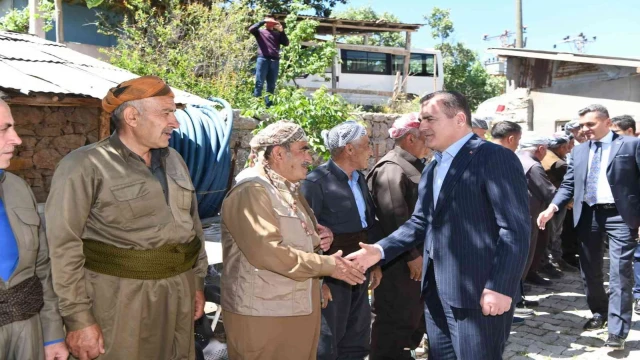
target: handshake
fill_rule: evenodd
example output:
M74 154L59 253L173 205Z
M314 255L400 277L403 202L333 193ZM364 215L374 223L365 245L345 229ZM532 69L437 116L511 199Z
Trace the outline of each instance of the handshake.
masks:
M335 259L336 267L331 277L345 282L351 285L362 284L365 280L365 271L380 261L382 255L379 249L372 245L360 243L361 249L342 258L342 252L341 250L331 255ZM372 277L372 284L371 288L375 288L380 281L381 275L378 270Z

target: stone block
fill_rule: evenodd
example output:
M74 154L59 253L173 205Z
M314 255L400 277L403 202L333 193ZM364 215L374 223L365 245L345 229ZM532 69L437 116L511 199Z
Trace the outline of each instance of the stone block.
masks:
M375 122L385 122L387 119L385 115L386 114L374 114L372 119L374 123Z
M53 140L53 137L44 137L40 139L35 147L35 149L36 151L44 149L49 148L52 140Z
M35 153L33 157L33 162L37 169L55 169L56 165L62 158L59 152L54 149L43 149Z
M236 119L235 118L233 125L233 130L253 130L257 128L259 124L259 121L255 119L246 117L240 117Z
M32 150L21 150L20 152L19 150L18 156L24 158L29 158L33 157L34 153L34 151Z
M66 149L73 150L85 145L86 141L86 137L84 135L76 134L72 134L68 135L64 135L53 139L52 145L58 150Z
M44 120L45 114L42 107L16 105L12 105L14 106L10 106L13 117L17 128L21 125L40 124Z
M10 171L15 171L20 170L29 169L33 168L33 162L32 158L28 157L13 157L10 162L10 166L6 169Z
M54 137L62 135L62 126L51 126L53 127L45 126L40 126L42 127L37 127L35 130L37 136L46 137Z
M81 123L74 123L72 124L73 128L73 133L78 134L84 134L88 131L85 129L87 129L86 125Z
M30 129L31 128L26 128L22 126L17 126L16 124L16 133L20 136L32 136L36 135L34 130Z
M62 130L65 135L75 134L74 133L74 127L71 125L66 125Z
M50 127L60 127L64 126L67 122L67 115L62 111L54 111L44 119L44 125Z
M30 150L34 149L38 141L36 137L32 136L23 136L22 138L21 136L22 142L22 143L19 148L26 150Z
M74 123L81 123L85 124L90 122L99 121L100 109L96 108L78 107L74 109L73 113L69 114L66 118L67 121Z

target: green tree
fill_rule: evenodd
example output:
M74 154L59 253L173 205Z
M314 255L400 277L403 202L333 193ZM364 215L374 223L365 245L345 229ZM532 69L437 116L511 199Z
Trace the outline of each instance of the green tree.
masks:
M450 19L450 11L435 7L430 14L424 17L428 24L432 29L432 37L442 42L435 47L442 52L444 72L444 86L446 90L458 91L466 96L472 109L474 109L485 100L503 93L505 84L501 78L495 78L488 74L480 62L477 53L467 47L463 43L448 41L454 30L453 23Z
M378 13L370 6L365 6L358 8L350 7L344 11L332 14L332 17L351 20L392 22L396 23L400 22L399 18L393 14L386 12ZM380 33L373 33L368 39L368 44L378 46L405 47L405 39L401 32L382 32ZM339 37L337 41L344 41L349 44L364 45L364 36L347 36L345 37Z
M257 6L273 13L297 13L296 5L300 4L304 6L308 9L314 11L317 16L324 17L330 17L332 10L337 4L346 4L348 0L247 0L248 4L251 6ZM235 0L226 0L232 2Z

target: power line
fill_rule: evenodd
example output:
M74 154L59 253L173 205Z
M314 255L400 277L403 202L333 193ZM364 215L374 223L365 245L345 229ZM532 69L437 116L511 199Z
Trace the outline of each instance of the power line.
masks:
M585 49L587 44L592 43L596 41L596 36L594 36L590 39L581 32L581 33L574 37L568 36L565 37L559 42L553 45L556 49L558 44L567 44L578 53L585 53L586 49Z

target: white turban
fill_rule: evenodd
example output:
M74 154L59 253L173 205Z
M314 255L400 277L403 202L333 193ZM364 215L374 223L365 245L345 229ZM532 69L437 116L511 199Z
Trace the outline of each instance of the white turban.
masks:
M406 114L399 118L395 120L392 126L389 130L389 134L392 139L397 139L403 136L412 129L418 129L420 125L420 117L418 112L414 112L412 113Z
M528 131L523 134L520 141L520 149L525 149L534 148L538 146L543 146L548 147L550 140L548 137L539 135L537 133Z
M353 120L349 120L334 127L330 130L323 130L321 133L326 148L330 151L334 149L343 147L361 137L365 136L367 133L365 126Z

